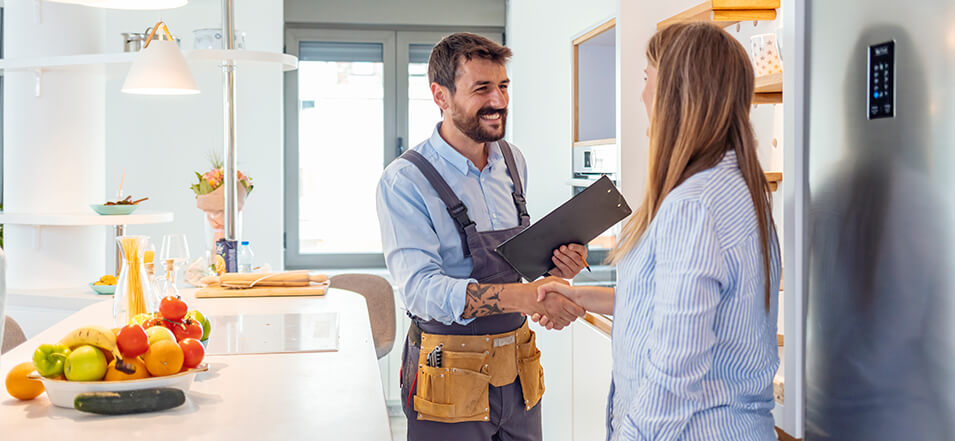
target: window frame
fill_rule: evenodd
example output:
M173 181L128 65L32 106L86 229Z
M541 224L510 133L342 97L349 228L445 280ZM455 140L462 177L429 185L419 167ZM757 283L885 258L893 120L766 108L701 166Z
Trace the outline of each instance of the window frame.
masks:
M504 28L425 27L417 30L405 27L389 28L375 26L345 29L334 25L317 25L306 27L296 26L286 28L286 53L299 56L299 43L307 41L383 43L384 86L384 110L383 169L405 150L424 140L409 140L408 89L409 48L411 44L435 44L444 36L454 32L472 32L483 35L500 43L504 41ZM385 268L383 253L340 253L302 254L299 247L299 149L298 136L299 124L298 69L284 73L284 118L285 124L284 161L284 245L285 267L289 269L304 269ZM330 210L340 213L347 211L338 207ZM377 230L369 234L381 234Z

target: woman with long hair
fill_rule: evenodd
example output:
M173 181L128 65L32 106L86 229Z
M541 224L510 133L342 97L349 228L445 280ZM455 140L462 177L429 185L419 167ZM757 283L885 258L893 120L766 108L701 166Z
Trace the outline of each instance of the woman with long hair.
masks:
M613 380L608 405L608 440L775 440L772 381L779 363L776 332L780 266L779 245L772 217L770 189L757 158L755 138L749 115L754 88L754 72L743 46L725 31L709 23L674 24L654 34L647 47L646 85L642 97L650 117L648 183L642 204L625 225L609 261L617 266L617 288L578 287L550 284L539 287L541 300L551 292L565 295L590 311L612 315ZM548 318L534 316L547 327Z

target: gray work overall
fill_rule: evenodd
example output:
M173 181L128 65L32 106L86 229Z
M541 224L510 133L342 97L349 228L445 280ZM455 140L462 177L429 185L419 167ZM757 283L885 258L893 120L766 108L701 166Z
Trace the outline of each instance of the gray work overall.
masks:
M404 346L401 374L401 395L403 410L408 419L408 441L440 441L444 440L467 441L538 441L542 439L540 404L535 402L529 409L522 388L523 378L500 387L488 385L488 408L483 421L441 422L426 420L415 409L420 381L418 374L421 348L421 333L460 336L486 336L511 332L520 329L525 323L525 317L518 312L476 318L467 325L454 323L446 325L436 321L428 321L412 316L413 322ZM521 181L510 146L501 140L499 145L514 186L513 197L519 217L519 226L507 229L479 232L467 214L467 209L431 164L416 151L407 151L401 157L415 165L434 188L446 206L460 233L465 255L470 255L473 261L471 277L483 284L520 282L521 276L493 250L498 245L529 226L529 220ZM540 358L533 338L528 343Z

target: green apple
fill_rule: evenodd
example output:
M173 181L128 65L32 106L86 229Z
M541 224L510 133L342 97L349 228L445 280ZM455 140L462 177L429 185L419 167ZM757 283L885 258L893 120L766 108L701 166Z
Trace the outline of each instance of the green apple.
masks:
M211 331L211 324L207 318L203 314L197 310L192 310L187 313L186 317L191 318L201 324L203 331L203 335L199 340L203 341L207 340Z
M106 373L108 364L105 356L101 350L91 345L82 345L73 350L66 359L64 367L64 374L69 381L98 381L103 379Z
M163 326L154 326L146 329L146 333L148 337L148 341L150 346L158 341L165 340L170 340L176 343L176 338L172 331L167 328Z

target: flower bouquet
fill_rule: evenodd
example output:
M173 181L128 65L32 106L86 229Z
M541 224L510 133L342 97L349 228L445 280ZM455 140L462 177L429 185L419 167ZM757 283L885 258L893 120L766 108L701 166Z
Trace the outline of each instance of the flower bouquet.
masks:
M225 192L223 183L225 178L222 160L214 156L211 159L212 168L204 173L194 172L198 182L190 186L196 196L197 208L205 212L207 221L214 231L213 243L224 236L224 212ZM237 171L239 182L237 189L238 211L242 210L246 197L253 190L252 179L241 171Z

